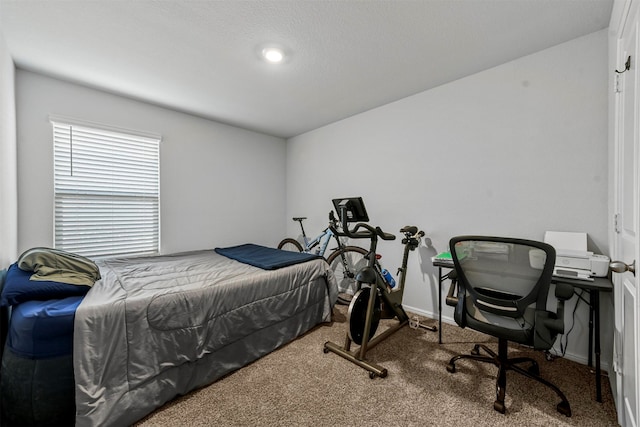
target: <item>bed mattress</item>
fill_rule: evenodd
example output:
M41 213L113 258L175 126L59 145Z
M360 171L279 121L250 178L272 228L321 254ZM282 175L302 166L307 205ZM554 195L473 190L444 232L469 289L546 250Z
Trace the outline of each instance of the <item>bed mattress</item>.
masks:
M7 347L20 357L32 359L40 359L71 355L73 351L73 336L75 311L84 297L78 296L58 300L40 301L28 301L13 307L7 342Z
M27 301L13 306L6 345L3 354L0 380L3 424L21 426L25 425L34 426L73 425L75 418L75 386L73 372L73 337L75 312L84 296L74 296L62 299L43 301Z

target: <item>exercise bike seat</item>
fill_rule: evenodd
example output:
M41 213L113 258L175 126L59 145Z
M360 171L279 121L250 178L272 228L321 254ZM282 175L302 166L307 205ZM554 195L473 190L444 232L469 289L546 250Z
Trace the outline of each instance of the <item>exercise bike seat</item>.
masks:
M307 219L307 217L293 217L292 220L295 221L301 221Z
M402 233L408 233L412 235L414 235L418 232L418 228L415 226L405 226L399 231Z

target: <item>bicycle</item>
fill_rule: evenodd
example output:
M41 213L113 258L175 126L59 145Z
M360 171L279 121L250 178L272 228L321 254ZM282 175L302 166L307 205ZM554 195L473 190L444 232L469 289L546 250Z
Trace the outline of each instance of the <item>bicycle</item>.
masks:
M368 251L362 247L345 245L338 236L342 233L337 229L341 226L336 219L333 211L329 212L329 226L323 230L320 234L311 240L308 237L303 226L303 222L307 217L292 217L293 220L299 222L304 243L304 247L298 240L291 238L285 238L278 245L278 249L296 252L315 253L323 257L332 238L336 241L337 247L331 248L329 256L325 258L331 269L338 283L338 302L347 306L355 294L359 290L359 286L356 282L355 276L358 271L367 265L368 261L367 257Z
M328 340L324 346L324 353L332 352L367 370L371 379L377 376L383 378L387 376L388 370L377 364L366 360L367 351L406 325L410 323L409 317L402 306L402 301L405 284L409 252L416 250L425 234L415 226L405 226L400 231L404 236L402 243L404 247L402 265L398 270L399 282L397 287L392 277L388 277L375 261L375 256L378 239L387 240L395 240L396 236L385 232L379 227L374 227L359 220L369 220L361 198L350 198L348 199L338 199L333 203L339 206L343 235L356 239L370 239L370 250L367 259L369 263L356 274L356 281L359 289L352 299L348 311L348 329L343 347ZM399 322L375 336L380 319L395 319ZM425 329L437 332L437 327L421 325ZM348 227L348 222L358 222L351 231ZM353 343L360 346L354 350L350 349Z

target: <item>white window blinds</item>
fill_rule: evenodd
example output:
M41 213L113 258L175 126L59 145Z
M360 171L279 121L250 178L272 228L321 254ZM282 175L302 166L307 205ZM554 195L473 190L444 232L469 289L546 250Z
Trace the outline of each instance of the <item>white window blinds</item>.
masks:
M159 252L159 139L65 123L52 120L54 148L55 234L55 248L91 257L105 257L131 255L153 254Z

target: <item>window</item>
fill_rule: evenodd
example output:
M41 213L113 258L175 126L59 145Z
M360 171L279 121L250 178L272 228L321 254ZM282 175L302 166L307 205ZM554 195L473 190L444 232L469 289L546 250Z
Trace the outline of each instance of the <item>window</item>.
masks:
M91 257L103 257L150 254L159 253L159 137L144 136L105 128L97 128L50 118L53 125L54 161L55 248Z

